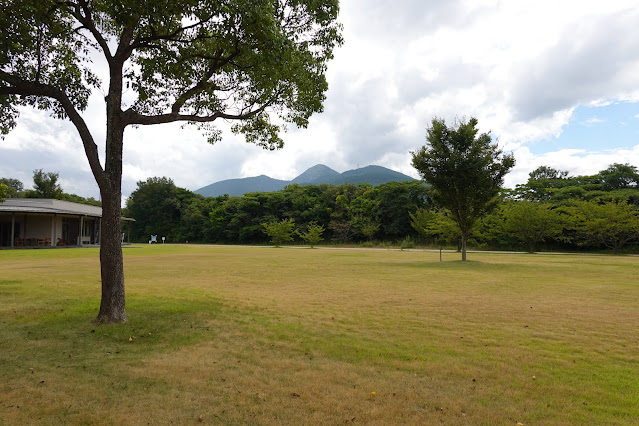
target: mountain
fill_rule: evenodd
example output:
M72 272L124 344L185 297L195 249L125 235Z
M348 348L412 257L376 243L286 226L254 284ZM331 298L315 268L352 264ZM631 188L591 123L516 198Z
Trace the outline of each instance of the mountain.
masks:
M214 183L199 189L194 192L207 197L214 197L225 194L234 195L242 195L249 192L272 192L281 190L292 182L275 179L264 175L255 177L241 178L225 180Z
M292 180L292 182L302 185L309 184L328 183L333 181L338 180L341 175L340 173L322 164L317 164L304 172Z
M341 174L339 179L334 183L368 183L374 186L385 183L395 181L400 182L414 180L413 178L403 174L384 167L373 165L347 171Z
M410 181L415 179L408 176L384 167L372 165L340 173L322 164L318 164L308 169L297 177L290 181L279 180L263 175L255 177L232 179L220 181L193 191L207 197L214 197L226 194L233 196L239 196L251 192L270 192L282 190L288 185L292 184L309 185L316 185L324 183L337 185L345 183L367 183L374 185L395 181Z

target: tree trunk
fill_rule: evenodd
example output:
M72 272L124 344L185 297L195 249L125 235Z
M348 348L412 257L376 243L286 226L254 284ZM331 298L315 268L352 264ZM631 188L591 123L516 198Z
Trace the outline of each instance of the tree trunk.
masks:
M461 241L461 245L462 261L466 261L467 260L466 249L468 236L467 233L462 233Z
M123 267L123 258L121 242L121 196L119 192L112 194L106 194L110 191L102 191L102 229L100 253L101 273L102 288L100 309L96 321L104 323L117 323L126 322L124 278Z
M117 323L126 322L123 258L121 242L121 197L122 163L124 129L123 114L121 110L122 76L122 62L113 61L111 65L111 73L109 93L106 99L107 115L106 138L106 157L104 173L105 177L100 188L102 199L102 230L100 254L102 289L100 310L96 321L106 323Z

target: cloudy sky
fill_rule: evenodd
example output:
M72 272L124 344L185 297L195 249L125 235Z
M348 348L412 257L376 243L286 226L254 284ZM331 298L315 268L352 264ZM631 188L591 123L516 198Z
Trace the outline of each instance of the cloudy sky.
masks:
M526 181L529 172L543 164L578 174L593 174L616 162L639 165L639 10L636 0L495 0L342 0L341 11L345 42L329 65L328 77L330 86L323 114L314 116L308 129L291 129L284 136L285 148L275 152L261 150L226 131L223 141L211 147L195 129L183 129L177 124L128 129L125 134L123 191L125 197L136 188L136 182L155 176L170 176L178 186L193 190L220 180L264 174L281 179L291 179L319 162L340 172L374 163L417 177L410 164L410 152L424 145L426 128L433 118L477 117L482 131L490 131L505 151L513 151L518 164L505 180L508 187ZM33 169L58 172L64 191L97 198L99 194L74 127L30 110L23 110L17 128L0 143L0 177L18 178L30 188ZM104 137L104 114L99 93L85 115L98 141Z

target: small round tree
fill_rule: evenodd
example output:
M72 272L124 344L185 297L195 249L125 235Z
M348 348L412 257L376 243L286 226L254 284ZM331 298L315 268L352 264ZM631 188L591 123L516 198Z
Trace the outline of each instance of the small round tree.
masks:
M288 219L283 219L279 222L275 221L261 224L264 228L264 232L270 237L273 244L277 247L285 243L293 240L293 236L295 225L294 219L290 218Z
M303 233L298 231L297 234L305 241L309 244L311 248L323 240L322 234L325 230L325 228L313 221L308 224L307 228L307 232Z

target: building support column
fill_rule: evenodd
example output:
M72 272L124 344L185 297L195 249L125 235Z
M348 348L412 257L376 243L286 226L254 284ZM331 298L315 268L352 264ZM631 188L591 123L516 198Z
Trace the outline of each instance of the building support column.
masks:
M12 212L11 219L12 217L11 226L11 236L10 247L13 248L15 247L15 212Z
M79 216L80 218L79 224L80 224L79 234L78 239L79 239L78 244L79 246L83 246L83 216Z
M52 227L51 246L54 247L58 244L56 244L57 228L57 214L54 213L53 218Z
M98 233L97 244L100 245L101 245L102 229L102 219L101 217L97 220L99 220L98 225Z

